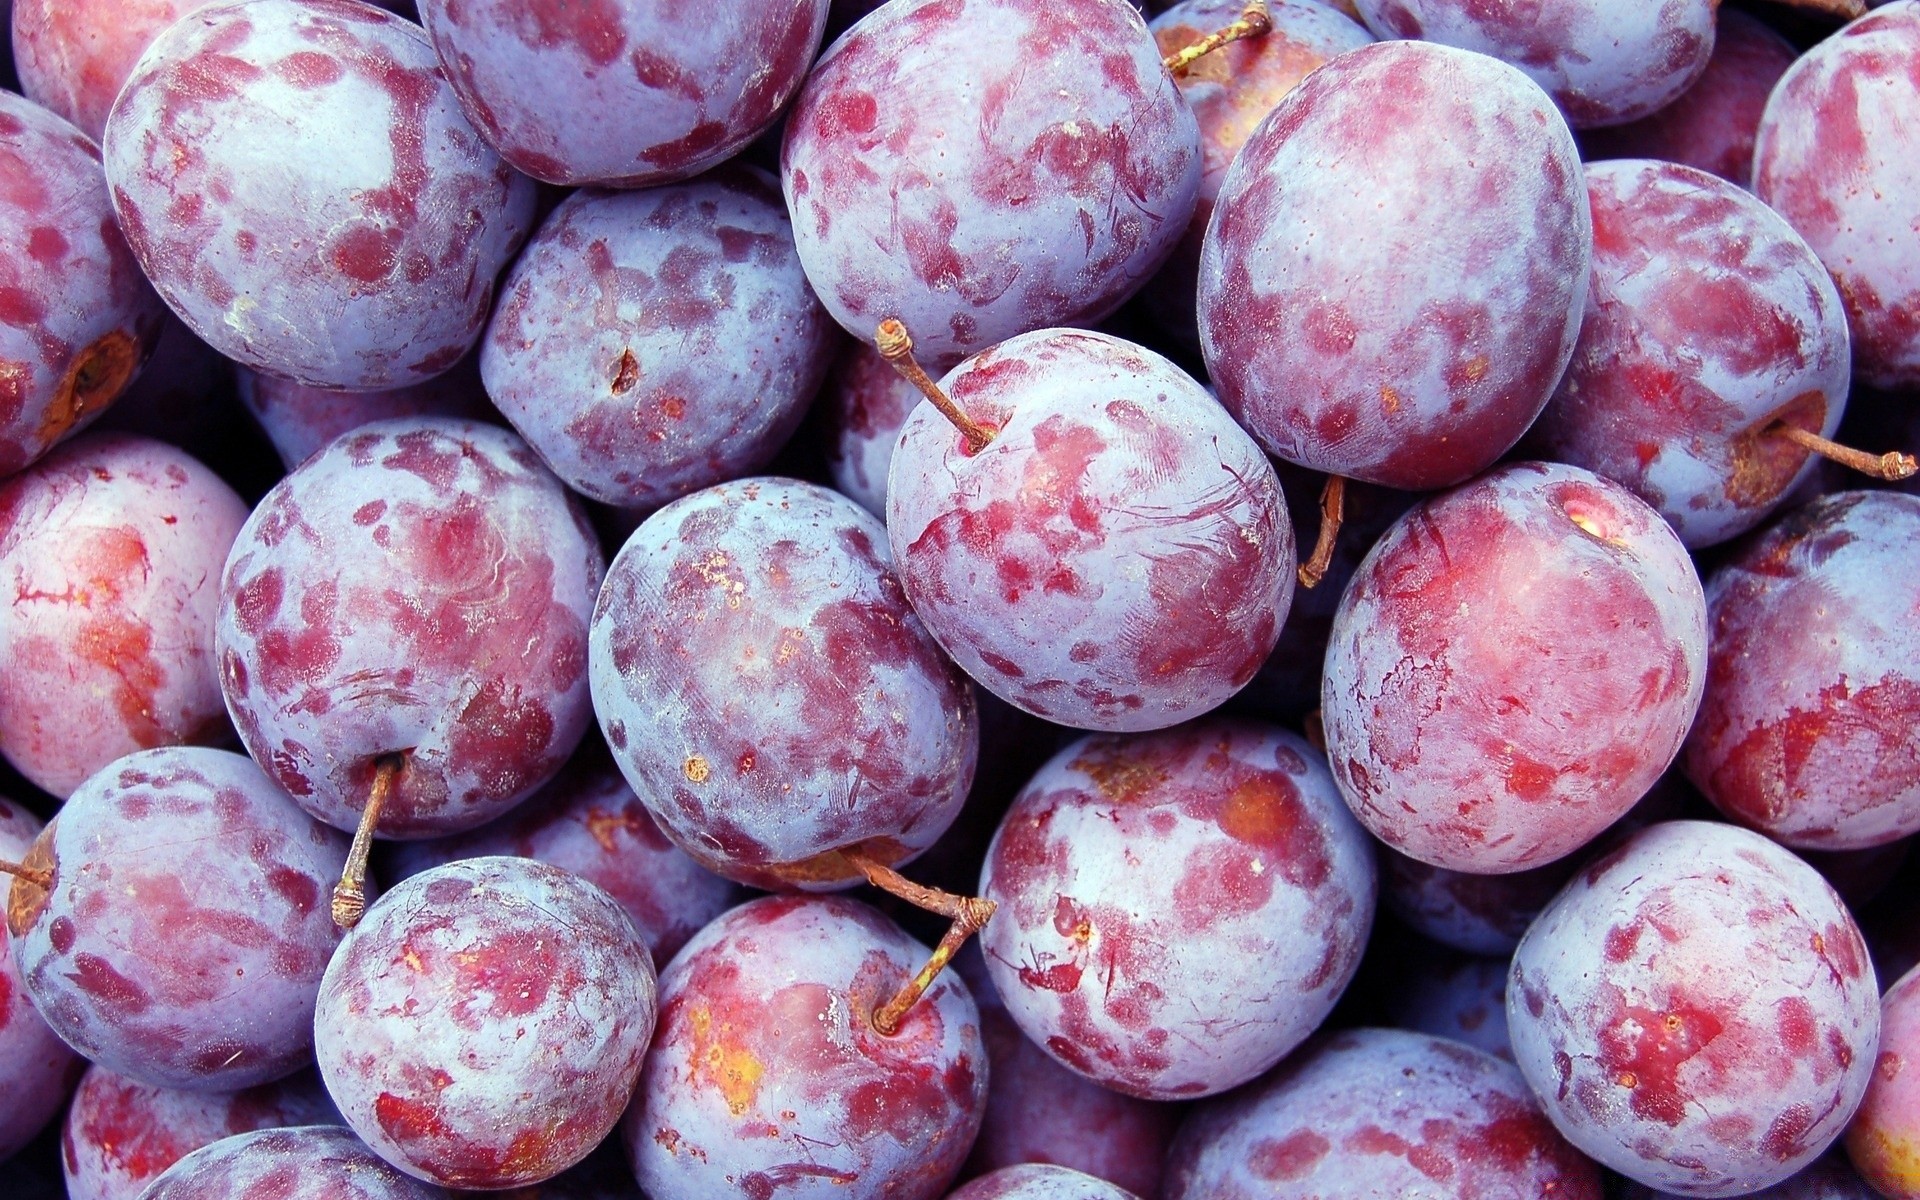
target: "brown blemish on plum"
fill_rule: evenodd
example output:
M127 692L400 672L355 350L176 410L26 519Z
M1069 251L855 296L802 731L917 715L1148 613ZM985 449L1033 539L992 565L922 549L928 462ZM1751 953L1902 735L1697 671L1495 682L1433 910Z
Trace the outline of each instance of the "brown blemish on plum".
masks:
M38 434L42 444L52 444L83 419L110 405L125 391L144 361L144 352L137 339L123 330L114 330L94 342L76 356L41 419Z
M14 938L24 938L37 922L50 900L51 889L58 883L57 862L52 850L52 842L57 816L38 835L19 864L20 872L15 873L8 897L7 927Z
M615 364L614 375L610 385L611 392L615 395L623 395L632 390L639 380L639 365L631 349L623 349L620 357Z
M1775 501L1790 484L1810 453L1791 441L1776 435L1777 426L1792 426L1818 435L1826 418L1826 399L1820 391L1807 391L1750 425L1733 438L1730 449L1730 471L1725 487L1728 499L1742 508L1763 507Z

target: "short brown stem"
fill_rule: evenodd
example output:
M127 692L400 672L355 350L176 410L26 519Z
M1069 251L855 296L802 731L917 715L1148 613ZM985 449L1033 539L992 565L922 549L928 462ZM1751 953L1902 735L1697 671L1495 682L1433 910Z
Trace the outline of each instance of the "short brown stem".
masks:
M1321 582L1330 566L1336 548L1344 514L1345 478L1338 475L1329 475L1324 484L1320 502L1321 520L1314 549L1310 558L1298 568L1298 579L1302 587L1312 589Z
M367 802L358 825L341 878L332 895L331 912L334 923L341 929L351 929L359 923L366 909L365 881L373 837L396 778L405 765L406 754L387 754L377 760Z
M1864 15L1867 11L1865 0L1775 0L1781 5L1803 11L1832 17L1843 20L1850 21Z
M1232 23L1164 58L1163 64L1168 72L1178 79L1199 59L1216 50L1237 41L1267 34L1272 27L1267 0L1249 0L1239 18Z
M1920 465L1914 455L1897 451L1876 455L1839 444L1801 427L1781 421L1767 431L1841 465L1883 481L1897 482L1914 476Z
M949 918L951 924L925 965L884 1005L875 1011L871 1021L877 1032L889 1037L896 1034L903 1019L969 938L986 926L998 906L986 898L962 896L914 883L859 849L846 849L840 853L866 876L869 883L918 907Z
M914 385L966 438L969 454L977 454L991 442L993 432L971 420L921 367L913 356L913 342L904 322L890 317L877 327L874 345L884 359L904 378Z
M8 874L24 880L44 890L52 887L54 874L49 870L31 867L21 864L0 860L0 873Z

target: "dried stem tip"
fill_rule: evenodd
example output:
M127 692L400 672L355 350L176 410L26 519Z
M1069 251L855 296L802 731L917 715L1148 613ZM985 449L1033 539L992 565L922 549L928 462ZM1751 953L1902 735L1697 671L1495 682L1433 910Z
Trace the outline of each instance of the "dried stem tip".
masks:
M903 1019L969 938L986 926L998 906L986 898L962 896L914 883L858 849L841 850L842 855L866 876L869 883L912 904L950 919L950 926L925 965L884 1005L873 1013L872 1023L877 1032L888 1037L896 1034Z
M1321 499L1321 521L1314 550L1309 560L1298 568L1298 581L1303 588L1312 589L1321 582L1329 568L1343 521L1345 482L1344 476L1329 475L1324 484Z
M913 354L913 342L904 323L890 317L877 327L874 345L884 359L904 378L914 385L966 438L969 454L977 454L991 442L993 432L970 419L920 366Z
M17 877L44 890L52 888L53 875L50 870L32 867L21 864L0 860L0 872Z
M1200 58L1231 43L1252 37L1263 36L1271 31L1272 25L1267 0L1249 0L1238 19L1163 59L1164 68L1176 78L1180 78Z
M335 925L343 930L355 927L364 915L366 906L365 881L372 842L383 808L391 793L394 782L406 761L405 753L386 755L377 760L367 802L353 840L342 876L332 895L331 914Z
M1914 455L1897 451L1876 455L1839 444L1800 427L1782 422L1773 426L1770 432L1829 460L1882 481L1897 482L1914 476L1920 465Z

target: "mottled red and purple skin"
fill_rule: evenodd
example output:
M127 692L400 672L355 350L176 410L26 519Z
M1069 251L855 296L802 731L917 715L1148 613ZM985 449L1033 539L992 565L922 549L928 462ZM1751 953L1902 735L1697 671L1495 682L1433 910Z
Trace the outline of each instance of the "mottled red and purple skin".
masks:
M1360 963L1374 915L1376 877L1372 843L1341 802L1322 758L1302 737L1271 727L1233 721L1209 721L1150 736L1085 738L1058 754L1021 793L1004 819L982 870L981 892L1000 908L980 937L990 974L1008 1011L1032 1040L1062 1063L1104 1086L1145 1099L1170 1100L1216 1094L1264 1072L1312 1033L1330 1012Z
M649 812L627 784L597 739L593 737L551 782L500 820L452 838L398 844L389 858L392 884L436 866L471 858L506 855L532 859L573 872L611 894L627 914L657 963L666 964L688 939L740 899L736 886L699 865L662 834Z
M1507 996L1508 1026L1516 1060L1563 1135L1598 1161L1644 1184L1695 1197L1730 1197L1777 1183L1811 1163L1840 1134L1868 1085L1880 1026L1878 991L1864 941L1840 898L1813 868L1754 832L1714 822L1672 821L1645 828L1588 866L1537 920L1514 955Z
M687 0L635 3L618 0L421 0L421 17L471 122L510 164L538 179L568 186L651 187L693 176L737 154L773 124L803 82L825 30L829 0L786 0L716 7Z
M1135 1193L1083 1172L1056 1165L1018 1165L1006 1167L974 1179L949 1195L947 1200L1139 1200Z
M983 1121L962 1175L970 1177L1022 1164L1050 1164L1086 1173L1143 1197L1157 1196L1165 1158L1184 1109L1177 1105L1139 1099L1105 1088L1060 1065L1022 1033L1000 998L978 950L971 945L954 960L978 1006L989 1064L987 1104Z
M96 1065L82 1079L63 1123L62 1164L70 1200L138 1200L151 1181L186 1155L228 1137L264 1129L341 1123L317 1076L307 1071L282 1081L236 1092L205 1093L159 1088L129 1080Z
M1317 1200L1329 1196L1416 1197L1451 1200L1552 1197L1556 1200L1601 1200L1600 1172L1556 1133L1513 1065L1455 1041L1397 1030L1356 1028L1316 1042L1252 1087L1200 1106L1185 1123L1170 1156L1162 1200Z
M1881 1193L1868 1185L1837 1149L1779 1184L1742 1195L1744 1200L1882 1200L1883 1195L1898 1195L1898 1193ZM1629 1183L1619 1192L1619 1200L1685 1200L1673 1193L1658 1191L1639 1184Z
M1716 0L1669 0L1621 5L1615 0L1553 0L1549 3L1485 3L1480 0L1356 0L1362 20L1381 38L1419 38L1489 55L1520 68L1549 93L1577 128L1617 125L1648 116L1679 98L1706 70L1714 45Z
M1717 13L1713 50L1703 74L1676 99L1643 119L1614 127L1584 131L1579 139L1587 159L1648 158L1680 163L1711 173L1744 188L1751 183L1756 137L1764 108L1775 84L1798 57L1798 50L1784 37L1750 13L1723 7Z
M890 464L907 418L923 399L916 387L895 371L869 342L848 342L834 363L815 411L823 413L827 467L835 488L884 520Z
M1391 1002L1396 1027L1458 1041L1512 1062L1513 1056L1507 1029L1505 999L1508 982L1509 963L1508 959L1437 952L1418 962L1400 981L1401 989Z
M595 709L620 769L666 833L703 866L729 878L768 890L845 887L865 877L837 852L854 847L888 864L902 863L928 847L955 820L973 777L979 741L973 692L916 617L895 575L884 526L852 501L818 485L766 477L708 488L664 508L641 526L616 558L595 610L588 648Z
M89 424L123 392L155 347L165 313L116 224L98 149L83 133L53 114L11 93L0 92L0 407L0 478L23 469L63 438Z
M1573 352L1588 284L1591 226L1581 167L1570 131L1543 92L1517 70L1483 56L1429 43L1392 41L1350 51L1307 78L1260 124L1226 173L1201 255L1198 304L1201 345L1220 399L1271 453L1302 466L1410 491L1452 486L1487 468L1515 443L1545 405Z
M548 218L508 276L481 351L481 368L489 396L555 472L575 490L621 508L653 508L706 486L757 473L768 465L800 424L838 345L839 333L816 300L795 251L791 225L772 177L751 167L728 167L693 182L632 193L575 192Z
M161 295L193 331L226 356L253 368L325 389L382 390L418 382L451 368L477 342L484 328L496 277L530 229L535 185L502 162L468 125L421 29L359 0L224 0L198 10L163 33L142 57L111 113L104 142L114 205L129 243Z
M1913 80L1920 71L1920 1L1898 0L1854 22L1801 57L1777 84L1761 122L1755 152L1754 191L1803 236L1835 278L1852 326L1855 374L1861 382L1890 390L1920 385L1920 240L1912 235L1920 219L1920 89Z
M887 527L906 593L940 645L981 685L1020 709L1056 723L1109 732L1159 729L1205 714L1246 685L1273 649L1294 589L1294 536L1274 470L1255 443L1195 380L1158 354L1105 334L1045 329L1018 337L969 359L940 383L964 413L993 431L992 442L976 454L931 403L910 414L890 470Z
M1690 549L1723 542L1759 524L1820 461L1808 451L1765 430L1782 422L1832 439L1847 403L1852 366L1846 313L1831 279L1806 243L1778 215L1741 188L1694 168L1646 159L1594 163L1586 169L1594 232L1592 279L1578 347L1557 392L1527 436L1528 450L1543 458L1579 465L1622 484L1660 511Z
M1197 348L1196 287L1204 236L1228 168L1262 119L1309 73L1340 54L1374 42L1366 28L1319 0L1268 0L1269 32L1236 42L1197 59L1176 82L1198 121L1204 168L1193 214L1175 251L1142 298L1158 325L1181 343ZM1153 19L1149 25L1162 52L1170 55L1235 22L1246 7L1245 0L1182 0Z
M504 429L445 418L412 418L370 424L335 441L270 490L243 528L226 566L217 636L222 686L243 742L274 779L309 812L345 830L357 827L380 756L406 755L378 824L383 838L416 839L459 833L497 818L558 772L592 722L587 676L587 621L605 570L601 550L579 506L519 438Z
M975 1138L987 1100L987 1060L974 1001L953 971L940 974L890 1037L875 1031L871 1017L924 962L929 952L875 910L846 898L785 896L760 899L734 909L694 937L662 978L660 1020L637 1094L622 1124L622 1140L643 1192L655 1196L726 1195L765 1200L930 1200L944 1196Z
M365 424L405 417L449 417L500 423L500 418L487 399L479 373L477 355L470 355L449 371L423 382L389 390L350 392L315 388L241 367L236 369L238 396L250 416L258 423L287 469L292 470L336 438Z
M1519 462L1417 506L1376 545L1342 597L1328 651L1322 709L1328 757L1346 800L1369 830L1402 854L1449 870L1502 874L1543 866L1585 845L1646 795L1677 754L1699 701L1706 674L1706 610L1699 580L1682 544L1656 512L1623 488L1577 467Z
M84 1064L33 1009L10 945L0 947L0 1162L12 1157L33 1140L59 1112ZM5 798L0 798L0 859L16 863L24 859L44 826L31 813Z
M1891 986L1881 1000L1881 1030L1873 1072L1864 1098L1845 1132L1845 1147L1852 1164L1880 1195L1897 1200L1907 1200L1920 1195L1920 1086L1920 1074L1911 1069L1920 1061L1920 970L1904 975Z
M1202 166L1197 126L1140 15L1120 0L908 0L883 7L854 26L820 58L788 117L781 155L782 180L802 260L825 308L854 336L867 341L883 319L901 319L935 375L964 357L1032 329L1099 320L1145 284L1173 249L1191 217Z
M1920 498L1892 492L1842 492L1790 512L1714 572L1707 593L1712 629L1706 692L1682 762L1690 779L1728 816L1789 845L1828 850L1873 846L1920 831L1920 637L1914 614L1920 603Z
M656 1017L656 977L649 951L614 897L569 871L516 857L486 857L434 867L393 887L343 939L322 983L314 1025L315 1055L329 1092L351 1128L384 1159L416 1177L445 1186L492 1190L541 1182L580 1162L613 1130L633 1093Z
M259 1131L226 1138L186 1156L153 1182L140 1200L452 1200L447 1190L409 1178L380 1158L349 1131L335 1126L303 1126Z
M168 444L123 434L103 433L70 442L0 488L0 677L0 748L15 768L41 788L63 799L105 765L135 750L185 743L221 743L230 739L214 656L213 636L222 566L248 511L241 498L206 467Z
M52 872L50 890L16 878L7 914L12 948L33 1005L66 1042L101 1067L157 1087L218 1092L254 1086L290 1075L311 1059L313 1007L323 971L339 940L325 900L346 862L347 839L301 812L250 760L238 754L194 746L139 751L106 767L74 793L28 854L26 863Z

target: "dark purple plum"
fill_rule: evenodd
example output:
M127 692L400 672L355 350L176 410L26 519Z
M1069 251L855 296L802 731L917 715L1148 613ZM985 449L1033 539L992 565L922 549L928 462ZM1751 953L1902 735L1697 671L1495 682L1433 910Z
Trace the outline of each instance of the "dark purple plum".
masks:
M349 1131L335 1126L305 1126L257 1131L226 1138L186 1156L153 1182L140 1200L313 1200L452 1200L445 1190L407 1177L383 1161Z
M950 1194L947 1200L1140 1200L1135 1194L1096 1177L1066 1167L1054 1165L1021 1165L1003 1168L977 1178Z
M829 0L782 0L718 8L667 0L420 0L422 19L473 126L515 167L550 184L649 187L692 176L737 154L770 127L798 89L821 43Z
M622 772L669 836L705 867L741 882L770 889L842 887L864 877L841 851L856 851L894 867L926 848L954 821L973 776L979 733L973 692L920 624L894 575L884 526L852 501L817 485L766 477L709 488L665 507L638 528L613 563L595 611L588 649L596 712Z
M489 396L562 480L592 499L627 508L652 508L706 486L756 473L768 465L798 426L823 379L839 336L809 288L777 186L770 176L751 168L729 167L689 183L631 193L584 191L573 194L547 219L507 278L482 350L481 368Z
M33 1140L59 1112L84 1064L34 1010L10 945L0 947L0 1163L12 1157ZM43 827L39 820L13 802L0 797L0 859L17 864L26 857Z
M217 350L244 365L326 389L380 390L417 382L452 368L480 338L498 273L522 241L533 218L534 186L495 156L468 124L420 28L359 0L221 0L168 27L141 59L113 108L104 139L107 175L126 238L161 295L189 327Z
M1879 997L1865 944L1839 896L1810 866L1756 833L1713 822L1671 821L1643 829L1587 867L1537 920L1514 955L1507 995L1508 1025L1516 1060L1562 1134L1588 1154L1638 1182L1694 1197L1732 1197L1778 1183L1811 1163L1841 1132L1866 1090L1880 1030Z
M1528 926L1579 867L1573 855L1529 870L1491 875L1436 867L1385 848L1381 852L1381 900L1390 912L1423 936L1448 947L1479 955L1510 955Z
M67 1043L102 1067L152 1086L226 1092L291 1075L310 1060L315 996L338 939L324 900L346 861L347 839L304 814L246 757L217 749L174 747L136 752L108 766L76 790L24 859L29 874L14 880L7 909L12 950L33 1005Z
M238 398L263 431L287 469L292 470L336 438L365 424L406 417L451 417L498 423L499 418L489 403L479 374L477 355L470 355L449 371L422 382L382 391L339 391L312 387L242 368L237 368Z
M908 417L923 399L918 390L886 361L870 343L847 342L830 372L816 410L823 415L828 470L835 488L884 520L888 479L893 455Z
M235 365L203 342L168 311L153 354L139 376L102 419L96 429L135 434L174 444L226 476L224 456L236 440L238 408L234 396Z
M1505 1000L1510 963L1505 959L1437 951L1414 965L1400 980L1400 989L1391 1000L1394 1024L1400 1028L1458 1041L1512 1062L1513 1055L1507 1029Z

